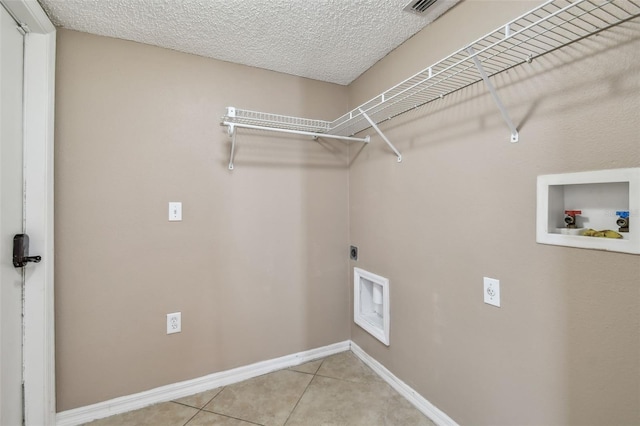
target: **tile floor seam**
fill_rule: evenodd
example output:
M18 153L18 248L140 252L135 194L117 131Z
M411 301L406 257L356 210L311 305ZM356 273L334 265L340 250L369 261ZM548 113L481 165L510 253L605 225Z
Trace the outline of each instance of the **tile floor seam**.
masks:
M373 380L367 380L359 381L340 378L325 375L321 374L315 374L315 376L342 381L344 382L360 384L379 383L387 383L383 381Z
M243 417L233 417L225 408L225 414L220 413L222 412L215 411L215 408L208 408L209 405L214 402L218 397L224 393L223 391L219 392L211 401L210 403L203 407L205 411L224 416L229 417L245 422L250 422L250 423L262 426L271 424L279 426L283 426L291 414L292 410L297 404L307 388L309 384L313 379L313 376L307 383L294 404L293 408L287 408L282 414L286 414L287 416L281 424L282 419L276 423L271 423L272 420L275 421L275 419L266 420L253 418L251 419ZM258 379L266 378L268 376L272 376L278 374L285 374L297 377L310 376L307 373L293 370L289 368L285 368L283 369L264 374L239 383L244 383ZM265 424L257 423L258 420L265 421ZM296 397L295 392L292 396ZM232 384L230 388L235 387Z
M184 424L183 426L188 426L188 423L192 421L197 415L204 411L206 413L213 414L219 416L228 418L240 421L244 423L252 424L258 426L265 426L265 425L248 420L213 411L207 410L203 407L203 408L199 409L197 413ZM215 397L208 402L210 403ZM195 407L190 407L193 408Z
M289 415L285 421L283 425L284 426L286 426L287 423L291 417L291 416L299 404L302 399L304 395L307 391L309 387L317 375L317 373L325 362L325 359L322 359L322 361L318 367L312 375L313 375L312 379L309 382L300 396L298 400L293 408L290 412ZM306 374L312 374L310 373L303 373Z
M199 411L203 411L207 413L214 414L219 416L228 418L240 421L244 423L246 423L258 426L265 426L264 424L236 417L225 414L220 413L207 410L203 409Z
M175 401L169 401L171 402L192 408L199 410L182 426L187 426L190 422L194 420L195 417L203 411L205 406L207 405L217 397L224 388L224 386L222 386L215 396L214 396L206 402L200 408L196 407L190 405ZM204 410L208 413L209 411ZM213 414L217 414L219 413L215 413Z
M202 410L203 409L197 409L198 411L190 418L182 425L185 426L195 418ZM189 407L192 408L196 408L194 407ZM174 401L169 401L172 402ZM175 403L178 404L180 403ZM184 405L183 403L182 405Z
M206 407L222 393L226 386L222 386L215 396L214 396L201 407L196 415L203 411L209 413L240 421L259 426L264 426L262 424L247 420L231 416L227 414L223 414L215 411L206 409ZM193 418L189 420L191 421L193 419Z
M225 388L227 386L222 386L217 388L215 387L202 392L202 393L212 391L218 389L218 390L215 395L203 403L201 407L199 407L195 405L191 405L180 401L180 400L181 399L183 400L192 396L194 395L192 395L176 400L172 400L169 402L172 402L185 406L201 410L207 405L211 403Z
M175 401L171 400L173 401L167 401L169 402L181 405L187 407L199 410L199 411L203 409L201 408L195 407L191 405Z
M314 377L315 379L315 374L312 376L314 376L309 382L302 393L301 394L296 403L290 412L287 418L283 424L283 426L285 426L298 405L306 392L313 381Z

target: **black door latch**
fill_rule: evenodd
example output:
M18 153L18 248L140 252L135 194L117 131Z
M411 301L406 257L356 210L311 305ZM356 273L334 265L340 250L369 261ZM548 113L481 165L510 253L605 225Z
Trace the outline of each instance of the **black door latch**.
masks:
M19 268L26 266L28 262L38 263L42 260L41 256L29 256L29 236L26 234L18 234L14 236L13 243L13 263L14 267Z

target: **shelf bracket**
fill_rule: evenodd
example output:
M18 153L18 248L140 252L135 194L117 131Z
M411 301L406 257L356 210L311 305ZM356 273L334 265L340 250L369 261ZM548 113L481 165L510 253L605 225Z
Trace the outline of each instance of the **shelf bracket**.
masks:
M400 162L402 161L402 155L388 139L378 127L372 119L364 112L362 108L358 108L363 117L368 121L373 128L381 137L393 151L396 155L397 157L397 161Z
M518 131L511 119L495 88L489 79L489 78L480 61L475 53L474 49L470 45L467 49L468 54L473 61L479 73L490 92L497 106L500 111L504 121L505 121L511 132L511 142L513 143L518 142L519 138Z
M228 124L227 132L231 138L231 150L229 163L228 167L230 171L234 169L233 159L234 160L235 143L237 130L234 124Z

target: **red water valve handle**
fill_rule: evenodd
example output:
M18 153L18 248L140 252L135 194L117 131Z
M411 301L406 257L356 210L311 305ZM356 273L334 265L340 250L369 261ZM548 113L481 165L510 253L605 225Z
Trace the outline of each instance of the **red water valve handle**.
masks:
M564 212L566 215L574 217L576 215L580 215L582 214L581 210L565 210Z

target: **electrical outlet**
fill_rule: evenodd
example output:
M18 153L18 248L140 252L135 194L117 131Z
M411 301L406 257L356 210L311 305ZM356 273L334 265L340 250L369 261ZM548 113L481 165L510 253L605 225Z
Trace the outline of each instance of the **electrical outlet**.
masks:
M492 305L500 308L500 281L496 279L485 277L483 277L484 283L484 303Z
M181 312L177 312L175 313L171 313L166 315L167 334L177 333L181 332Z

